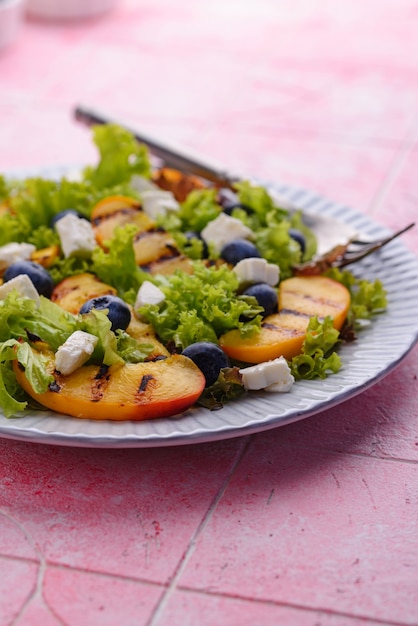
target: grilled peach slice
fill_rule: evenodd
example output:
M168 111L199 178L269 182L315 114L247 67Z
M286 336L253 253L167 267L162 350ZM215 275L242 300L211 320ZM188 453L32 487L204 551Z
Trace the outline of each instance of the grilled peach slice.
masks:
M153 227L154 223L143 211L137 200L126 196L120 196L117 195L104 198L93 207L91 216L91 220L95 234L96 240L100 246L105 247L105 241L112 239L116 226L123 226L127 224L135 224L140 232L145 231Z
M177 170L170 168L162 168L154 172L153 177L153 182L160 188L167 191L171 191L178 202L183 202L187 197L190 192L196 189L201 189L205 187L201 179L195 176L185 174Z
M31 256L31 260L38 263L44 267L47 268L58 258L60 253L60 249L58 245L52 245L45 248L39 249L34 251Z
M171 274L178 269L190 273L192 272L192 264L189 258L181 253L171 235L162 229L155 229L140 233L135 236L133 245L136 262L138 266L152 274L162 273L163 274Z
M193 273L193 266L191 260L186 256L178 253L170 256L161 257L141 267L143 269L153 275L157 274L170 275L179 270L186 273L191 274Z
M334 326L338 330L343 326L350 304L350 293L341 283L320 275L311 277L294 277L283 281L279 288L279 312L266 317L263 321L260 333L254 337L242 338L238 330L232 330L223 335L220 340L220 345L227 355L236 360L248 363L259 363L283 356L287 359L291 359L301 352L310 318L316 316L323 318L327 316L332 317Z
M82 273L65 278L55 286L52 293L51 300L70 313L77 314L84 303L90 299L104 295L116 295L117 291L111 286L99 280L94 274L86 273Z
M135 199L123 196L111 196L102 200L93 207L91 219L98 244L105 248L105 242L113 237L116 227L134 223L137 229L133 244L136 262L139 267L153 274L158 273L172 273L177 269L192 272L191 263L185 255L181 254L172 236L162 228L156 228L154 223L143 211L140 205Z
M129 420L142 420L172 416L191 407L199 397L205 387L205 379L202 373L190 359L181 355L174 355L158 361L107 367L95 365L84 365L68 376L64 376L55 371L54 355L50 354L49 369L55 380L46 392L38 394L32 388L18 362L14 360L13 367L18 382L29 395L46 408L64 414L79 418L120 421Z

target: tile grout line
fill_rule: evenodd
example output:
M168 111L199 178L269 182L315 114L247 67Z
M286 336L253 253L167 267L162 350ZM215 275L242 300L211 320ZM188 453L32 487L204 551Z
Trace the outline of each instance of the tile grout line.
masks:
M252 436L244 437L244 442L233 463L231 468L216 494L213 498L204 516L193 534L189 544L178 564L173 576L161 597L146 626L156 626L172 594L177 588L177 584L194 552L199 538L212 518L217 507L232 479L238 466L248 449L252 440Z
M410 123L410 128L403 139L399 148L395 155L390 168L381 185L376 192L370 203L368 212L371 216L375 216L381 206L389 194L397 179L403 166L411 153L418 138L418 117L414 114Z
M256 598L250 596L238 595L230 593L214 592L180 585L178 589L187 593L219 598L224 598L263 605L268 605L276 607L284 607L307 613L316 613L320 612L329 616L346 617L352 620L356 620L362 623L379 626L410 626L405 622L401 622L370 617L365 615L356 614L324 607L316 606L311 606L295 603L270 599Z

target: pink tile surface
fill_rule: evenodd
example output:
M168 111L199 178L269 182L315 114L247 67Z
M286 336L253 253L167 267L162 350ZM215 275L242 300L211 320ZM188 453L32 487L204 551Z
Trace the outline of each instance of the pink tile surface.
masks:
M30 444L15 444L10 451L10 442L0 441L4 451L1 455L2 475L8 479L0 495L0 508L8 522L4 551L11 556L34 556L21 547L28 536L43 560L89 570L144 579L165 584L173 575L197 528L210 507L243 444L238 440L216 445L169 449L110 451L57 448L48 446L34 447ZM11 464L6 460L11 452L15 461ZM19 501L15 501L16 491L20 494ZM28 456L32 461L27 465Z
M418 351L415 347L400 365L378 384L342 404L301 422L255 436L228 441L166 449L130 450L87 450L0 440L0 626L67 626L119 624L141 626L209 626L216 625L356 626L360 624L415 626L418 622ZM210 1L120 0L114 10L96 19L62 23L27 19L15 44L0 52L0 170L59 164L84 164L96 158L89 132L72 120L73 107L81 102L109 110L146 130L226 163L232 170L311 189L366 213L391 229L417 219L418 103L417 0L351 2L251 0ZM404 242L414 253L418 250L418 230L404 234Z
M389 621L411 623L416 617L416 583L418 572L418 546L416 540L416 511L409 505L415 500L418 471L416 464L400 463L394 466L393 462L284 445L281 440L281 432L275 431L256 437L197 546L179 583L181 587L196 588L250 599L254 598L330 610Z
M154 586L120 578L51 567L46 570L43 590L44 602L51 613L55 615L59 624L82 624L88 626L98 624L105 626L113 626L121 622L122 615L124 626L134 626L138 624L145 623L149 615L153 610L161 594L161 590L158 586ZM27 620L27 624L43 626L42 615Z

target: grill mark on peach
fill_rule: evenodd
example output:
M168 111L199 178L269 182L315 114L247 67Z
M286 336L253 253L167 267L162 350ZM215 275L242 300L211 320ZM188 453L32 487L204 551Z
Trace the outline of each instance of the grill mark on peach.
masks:
M176 259L184 258L184 259L188 258L183 255L177 250L170 254L166 254L151 262L146 264L140 265L140 268L144 271L152 273L153 269L158 267Z
M134 237L134 243L139 243L140 241L157 234L168 234L161 228L152 228L147 230L137 232ZM169 238L164 243L165 247L178 251L175 241Z
M152 392L157 386L158 381L154 376L149 374L142 375L142 377L135 394L135 402L138 404L145 404L149 402L152 398Z
M277 325L269 323L264 323L266 324L262 324L262 328L274 332L278 331L283 335L285 335L290 338L291 337L300 336L302 331L299 329L288 327L281 325Z
M154 378L151 374L147 374L142 377L140 384L138 388L138 393L143 393L146 391L149 384Z
M136 242L143 238L147 237L153 234L160 233L165 233L166 231L161 227L153 227L145 231L140 231L135 234L134 238L134 242Z
M109 366L101 365L97 373L94 377L92 381L91 388L91 398L92 402L99 402L103 397L107 386L110 380L111 376L109 372Z
M112 219L119 215L135 215L137 212L142 211L138 205L138 208L132 207L125 207L118 209L116 209L110 212L97 215L97 216L92 219L92 223L95 227L107 220Z
M280 309L279 313L281 314L285 314L292 315L302 318L306 318L310 319L311 315L307 314L302 311L293 309L285 308L281 309ZM264 326L263 322L261 326Z
M286 296L292 295L297 298L307 301L311 302L312 304L316 304L330 307L339 311L343 308L341 304L330 299L316 296L311 294L303 294L298 291L288 290ZM280 309L280 312L289 311L289 312L297 314L298 311L294 309Z

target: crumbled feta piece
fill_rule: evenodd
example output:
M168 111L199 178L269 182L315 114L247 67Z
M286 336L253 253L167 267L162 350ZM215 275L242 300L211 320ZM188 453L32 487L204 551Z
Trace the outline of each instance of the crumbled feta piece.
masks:
M65 257L88 257L97 245L92 224L87 220L72 214L67 214L56 222L55 227L59 235L61 243L61 247Z
M201 236L207 244L212 244L216 251L220 252L226 244L227 244L238 239L250 239L253 235L253 231L249 228L238 219L230 216L224 213L220 213L216 218L207 224L201 232Z
M138 291L135 303L135 308L136 310L145 305L150 304L158 304L165 300L165 294L155 285L149 281L144 281Z
M280 271L277 265L269 263L263 258L252 257L241 260L234 266L233 270L237 275L241 283L249 282L254 283L262 282L272 286L274 286L278 284L280 276Z
M21 296L32 299L38 303L39 301L39 294L32 281L27 274L21 274L6 282L0 286L0 300L5 299L8 294L14 290L16 290Z
M290 390L294 382L294 378L290 371L289 365L282 355L281 357L245 368L239 370L242 377L242 381L246 389L251 390L258 390L263 389L267 391L282 392L286 392Z
M91 356L98 341L97 337L89 333L82 331L75 331L58 349L55 355L55 367L62 375L69 375L85 363Z
M32 254L36 249L34 245L27 243L23 243L11 242L0 247L0 268L3 269L16 262L21 261L25 261L30 259Z
M130 181L130 185L133 189L139 193L142 193L146 191L155 190L159 189L157 185L151 180L142 176L136 174L131 177Z
M141 193L142 207L145 214L152 219L155 220L158 215L164 215L169 211L177 211L180 205L175 198L172 192L159 189L154 190L147 190Z

